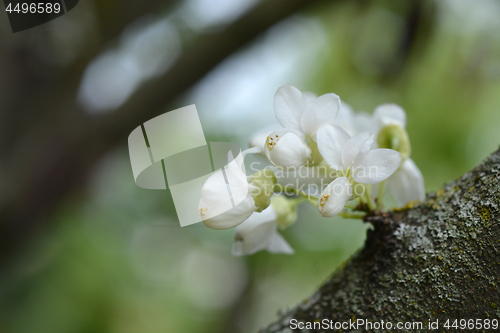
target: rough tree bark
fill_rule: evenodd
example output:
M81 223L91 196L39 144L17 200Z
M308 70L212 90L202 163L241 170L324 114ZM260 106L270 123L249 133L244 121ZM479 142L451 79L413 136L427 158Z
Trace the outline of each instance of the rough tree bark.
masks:
M460 178L452 181L435 193L428 194L424 202L365 219L375 227L368 231L366 245L348 263L322 285L317 292L294 308L281 316L277 321L261 331L262 333L281 332L291 332L289 324L291 317L307 323L326 318L335 321L346 321L360 319L391 322L420 321L424 323L438 319L440 323L449 318L500 319L500 288L497 280L500 275L500 188L499 184L500 170L500 148L475 168ZM311 331L322 332L327 330L316 329ZM441 324L439 332L445 330Z

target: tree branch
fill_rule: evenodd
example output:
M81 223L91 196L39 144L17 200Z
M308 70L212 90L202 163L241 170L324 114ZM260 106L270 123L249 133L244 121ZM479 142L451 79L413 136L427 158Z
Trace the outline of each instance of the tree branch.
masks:
M500 149L475 168L460 178L452 181L435 193L428 194L425 202L368 219L374 226L374 230L369 230L364 248L338 272L323 284L316 293L267 327L261 333L290 332L289 321L293 318L306 323L324 319L336 321L346 321L359 319L390 322L419 321L425 323L439 319L443 325L445 319L498 319L500 315L500 288L498 284L500 273L500 185ZM304 331L322 332L327 330L317 329Z

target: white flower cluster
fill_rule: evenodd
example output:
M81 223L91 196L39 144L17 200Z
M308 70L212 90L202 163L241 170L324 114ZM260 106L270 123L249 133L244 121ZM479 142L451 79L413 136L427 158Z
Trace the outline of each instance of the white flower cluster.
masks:
M318 97L311 93L304 93L290 85L282 85L276 93L273 102L275 116L283 128L258 133L250 140L251 148L230 162L226 170L214 174L204 184L198 212L207 228L224 229L235 227L233 255L248 255L265 249L272 253L293 253L293 249L277 231L292 224L296 219L296 206L303 201L315 205L323 217L330 217L338 215L348 218L361 218L367 214L378 214L381 210L384 193L387 189L400 204L423 199L425 194L422 174L410 157L411 148L406 128L406 113L400 106L393 104L384 104L377 107L372 115L353 111L349 105L342 103L337 95L330 93ZM306 176L309 172L318 174L322 172L327 183L322 186L318 197L296 186L282 185L277 177L278 171L282 171L305 184L313 183L317 180ZM248 178L242 170L244 155L250 152L258 152L269 159L273 167L260 170ZM227 189L230 183L232 198L228 198Z

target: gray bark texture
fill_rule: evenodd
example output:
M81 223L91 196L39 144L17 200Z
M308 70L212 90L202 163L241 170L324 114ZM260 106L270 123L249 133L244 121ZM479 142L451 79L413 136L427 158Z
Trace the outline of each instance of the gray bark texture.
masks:
M500 148L471 171L459 178L452 181L436 192L428 194L424 202L404 207L381 215L365 218L375 227L368 231L365 246L319 288L317 292L280 317L276 322L263 329L260 333L291 332L290 323L291 318L304 322L320 321L326 318L335 322L362 319L370 321L403 322L420 321L425 324L438 319L441 324L447 319L500 319L500 289L499 285L500 269ZM316 329L301 332L325 332L328 330ZM440 332L447 331L440 323ZM424 325L424 332L428 331Z

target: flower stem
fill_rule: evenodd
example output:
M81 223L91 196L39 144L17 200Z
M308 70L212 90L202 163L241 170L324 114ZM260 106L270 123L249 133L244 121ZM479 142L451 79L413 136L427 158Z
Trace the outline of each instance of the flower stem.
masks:
M370 192L369 194L368 186L365 192L365 197L367 201L368 207L371 212L375 210L375 207L371 199Z
M311 205L316 206L317 204L318 198L317 198L295 188L290 186L284 186L279 184L275 184L274 187L274 192L289 193L293 193L298 195L302 197L310 203Z
M301 203L307 200L306 198L300 197L301 198L291 199L290 198L291 205L292 203L293 207L295 207Z
M351 212L343 211L339 213L338 216L340 216L344 218L355 219L362 219L366 214L367 213L357 212Z
M377 202L376 209L379 212L382 207L383 196L385 188L386 181L384 181L380 184L377 198Z
M361 196L357 198L359 201L361 205L365 205L366 203L365 198L362 196Z
M347 203L345 206L345 208L348 208L354 210L358 210L357 206L356 205Z

